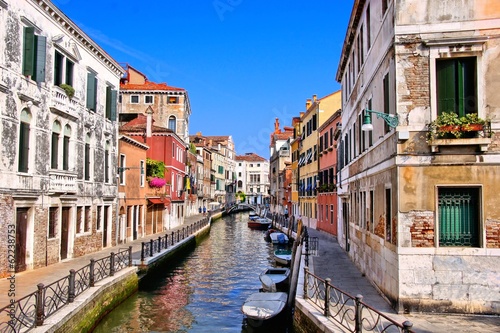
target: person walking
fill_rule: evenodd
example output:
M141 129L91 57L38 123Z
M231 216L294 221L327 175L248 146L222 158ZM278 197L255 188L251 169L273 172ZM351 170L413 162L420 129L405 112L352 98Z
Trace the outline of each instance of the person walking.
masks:
M284 209L284 213L285 219L289 219L288 218L289 213L288 215L288 209L286 206Z
M206 215L206 208L204 205L203 210L203 215Z

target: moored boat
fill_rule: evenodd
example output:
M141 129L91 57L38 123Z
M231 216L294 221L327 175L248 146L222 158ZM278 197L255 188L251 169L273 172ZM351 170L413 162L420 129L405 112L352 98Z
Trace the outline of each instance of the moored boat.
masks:
M291 261L292 257L292 251L288 249L278 249L274 251L273 258L278 265L285 266L290 266Z
M278 231L276 232L269 233L269 237L272 243L275 244L282 244L280 245L288 244L289 240L288 236L285 234L281 232Z
M259 230L267 230L271 225L272 221L266 218L262 218L258 217L260 218L250 219L249 219L248 223L248 227Z
M250 295L243 304L241 310L245 316L249 325L255 327L259 327L269 322L283 313L286 307L287 297L287 293L283 292L259 292Z
M288 292L289 287L289 283L290 269L282 267L269 267L262 272L259 276L259 278L262 284L262 290L266 292L275 292L277 291Z

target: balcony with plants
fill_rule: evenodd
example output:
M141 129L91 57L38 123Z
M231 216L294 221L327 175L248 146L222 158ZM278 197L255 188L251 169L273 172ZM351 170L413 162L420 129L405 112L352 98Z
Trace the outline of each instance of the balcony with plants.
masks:
M454 112L442 112L435 120L428 124L427 141L430 146L432 152L438 152L440 146L466 146L475 145L479 146L481 151L485 151L491 140L491 127L490 122L479 117L477 113L471 113L461 116Z

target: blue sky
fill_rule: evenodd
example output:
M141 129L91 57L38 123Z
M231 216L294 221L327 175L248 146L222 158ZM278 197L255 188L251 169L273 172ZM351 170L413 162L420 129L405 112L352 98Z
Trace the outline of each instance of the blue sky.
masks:
M281 127L291 125L291 119L305 109L305 100L315 94L322 97L340 89L335 76L353 2L349 0L285 1L241 0L145 0L141 1L119 0L52 0L60 9L118 62L129 64L147 75L150 81L167 83L187 90L191 101L190 135L200 131L203 135L232 135L238 156L251 151L267 159L269 155L270 134L274 129L275 118L279 118Z

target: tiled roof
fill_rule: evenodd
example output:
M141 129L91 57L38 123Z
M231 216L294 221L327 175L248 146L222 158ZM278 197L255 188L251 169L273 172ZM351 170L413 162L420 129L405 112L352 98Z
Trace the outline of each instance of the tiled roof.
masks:
M144 114L139 114L138 117L123 125L119 128L120 133L121 132L144 132L146 131L147 121L147 116L143 115ZM170 129L164 127L156 126L153 124L151 128L152 133L157 133L174 132ZM152 120L153 122L154 124L154 120Z
M259 162L263 162L267 161L266 159L254 153L246 153L248 154L236 156L235 159L237 161Z
M229 136L206 136L206 137L209 141L210 139L216 142L220 141L224 141L229 139Z
M156 83L147 81L143 84L137 84L121 83L120 85L120 89L123 90L146 90L150 91L154 90L161 91L186 91L184 90L186 89L169 86L165 83Z

